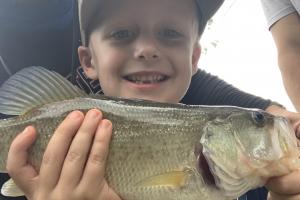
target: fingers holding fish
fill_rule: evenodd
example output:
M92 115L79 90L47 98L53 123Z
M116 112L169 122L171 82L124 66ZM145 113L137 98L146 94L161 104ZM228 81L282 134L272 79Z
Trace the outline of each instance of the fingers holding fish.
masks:
M290 122L292 126L295 131L295 133L298 139L300 139L300 113L292 112L289 111L284 108L278 106L272 105L267 108L266 111L276 116L282 116L289 120L289 124Z
M64 162L61 174L61 178L59 184L65 185L69 187L73 187L77 186L83 174L85 167L93 141L93 139L97 130L99 123L102 118L102 114L99 110L93 109L88 111L76 135L72 141Z
M300 181L300 169L284 176L278 177L273 178L268 181L267 185L266 185L269 190L274 193L275 196L279 196L280 194L291 195L291 196L298 195L298 200L300 196L300 187L299 189Z
M32 189L32 181L37 175L37 173L35 169L29 164L28 157L28 150L35 140L36 136L36 132L34 128L30 126L26 128L25 127L24 131L17 136L12 143L8 154L7 163L7 170L9 174L14 180L15 183L26 193L30 193L30 189Z
M298 144L299 146L300 136L300 114L298 113L294 113L293 117L290 120L293 126L295 133L296 136L298 140Z
M64 162L70 146L74 137L79 129L84 117L82 113L78 111L74 111L70 113L58 127L50 140L43 157L40 170L40 184L44 187L50 190L56 186L58 181L59 181L62 168Z
M108 185L104 177L105 171L105 163L108 152L109 144L112 132L112 125L110 121L102 119L102 114L99 110L93 109L88 111L76 134L69 145L70 147L65 154L65 156L58 182L56 186L51 190L46 191L44 194L53 194L47 199L65 199L66 194L71 200L84 199L102 199L121 200L118 196ZM62 125L68 122L63 122Z
M300 171L299 169L291 172L286 175L272 178L267 182L266 187L270 190L268 200L300 200ZM298 140L296 141L299 148L300 130L300 114L286 111L285 109L279 108L279 110L272 114L283 116L287 118L291 124L295 134ZM286 158L286 160L283 159L281 163L275 163L278 170L280 166L287 166L285 167L296 165L294 166L299 166L299 152L295 152L298 149L294 149L294 156L292 154L293 159ZM273 170L270 167L269 170Z
M59 127L53 136L44 155L43 160L41 165L41 169L39 175L34 166L30 164L29 154L29 150L36 138L36 130L31 126L27 127L24 131L15 138L10 147L7 160L7 168L8 172L13 179L12 186L13 187L14 183L23 191L12 190L10 193L8 190L8 195L12 192L18 194L23 192L29 199L34 199L38 196L47 191L51 190L54 186L58 178L60 173L59 162L60 154L66 145L66 140L60 140L62 136L66 136L69 135L70 141L72 140L72 135L70 136L70 131L74 135L76 132L76 122L80 124L80 116L84 116L82 114L77 112L71 113ZM63 134L63 132L68 132L69 134ZM67 145L66 150L69 149Z
M110 121L106 120L102 120L97 130L89 156L85 169L83 176L80 183L81 187L91 190L94 188L96 193L100 191L100 190L104 190L107 184L104 178L106 162L107 154L108 156L109 145L112 133L112 125Z

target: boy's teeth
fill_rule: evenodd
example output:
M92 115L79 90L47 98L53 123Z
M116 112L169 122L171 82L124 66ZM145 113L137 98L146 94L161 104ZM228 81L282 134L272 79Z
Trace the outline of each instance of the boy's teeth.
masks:
M166 79L166 76L162 75L128 75L130 76L126 76L126 79L133 82L138 83L155 83L160 82Z

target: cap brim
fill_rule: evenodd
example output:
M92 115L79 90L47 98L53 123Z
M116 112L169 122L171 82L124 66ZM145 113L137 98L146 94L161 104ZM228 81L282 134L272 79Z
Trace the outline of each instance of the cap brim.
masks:
M224 0L196 0L199 9L202 14L202 16L206 19L204 20L209 20L216 12L220 7L223 4Z
M224 2L224 0L196 0L197 5L199 10L199 21L200 23L199 32L201 35L204 30L208 20L214 15Z

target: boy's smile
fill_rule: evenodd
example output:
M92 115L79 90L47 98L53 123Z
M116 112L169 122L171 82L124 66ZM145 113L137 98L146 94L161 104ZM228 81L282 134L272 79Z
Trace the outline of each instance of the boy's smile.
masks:
M195 1L191 0L111 0L107 1L103 1L103 5L99 9L99 14L93 23L95 27L90 33L89 47L79 47L79 54L81 63L85 70L85 72L91 79L98 79L105 95L122 97L127 98L135 98L153 100L163 102L179 102L186 92L189 86L192 75L197 71L197 64L200 54L200 47L198 44L198 25Z
M148 88L155 87L157 84L157 86L161 83L165 81L169 78L169 76L159 72L151 71L142 71L140 72L132 73L128 75L123 76L123 78L133 84L133 87L144 88L142 87Z

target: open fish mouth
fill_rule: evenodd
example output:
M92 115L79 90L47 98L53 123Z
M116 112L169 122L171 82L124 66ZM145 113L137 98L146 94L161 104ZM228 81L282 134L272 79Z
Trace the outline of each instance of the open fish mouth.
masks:
M203 152L203 146L199 143L195 145L194 154L195 155L197 159L196 168L198 172L201 176L203 179L204 183L210 186L216 187L215 177L214 176L211 170L210 166L206 157Z
M208 162L203 153L201 152L198 157L197 160L198 163L197 168L198 171L201 175L205 183L208 185L217 187L216 185L215 178L213 174L210 169Z

